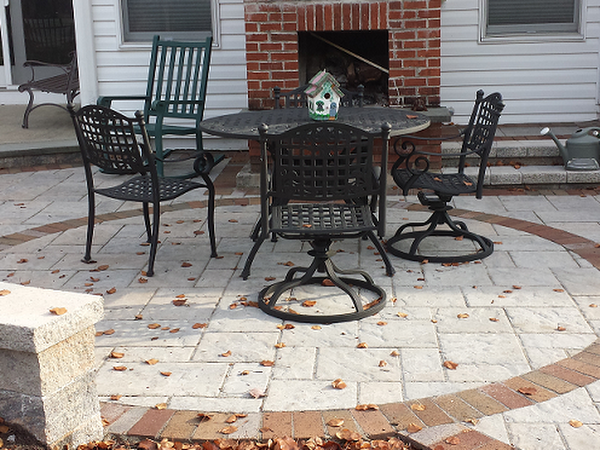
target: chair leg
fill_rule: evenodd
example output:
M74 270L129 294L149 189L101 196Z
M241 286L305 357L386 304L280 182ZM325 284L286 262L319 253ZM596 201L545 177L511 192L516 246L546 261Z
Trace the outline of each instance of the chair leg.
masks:
M87 263L92 263L96 262L91 259L91 251L95 221L95 196L93 191L88 191L88 215L87 234L85 252L82 262Z
M207 174L203 174L201 175L207 186L209 192L208 211L207 218L209 235L211 250L211 257L217 257L215 229L214 217L215 207L215 190L213 182Z
M143 204L143 211L144 221L146 232L147 238L147 242L150 243L151 241L152 236L151 231L151 224L149 214L149 205L146 201Z
M250 273L252 264L255 257L259 249L266 238L266 234L263 230L260 235L256 240L246 260L244 267L242 271L241 276L246 281Z
M28 129L28 119L31 112L33 108L34 98L34 94L31 88L27 88L26 91L28 92L29 96L29 101L24 113L22 125L22 128Z
M160 203L158 202L153 204L153 220L152 227L151 244L149 260L147 274L148 277L152 277L154 274L154 266L157 250L159 232L160 222Z
M376 248L378 252L381 256L383 261L386 268L386 275L392 277L395 273L395 269L392 264L388 256L386 251L382 245L373 232L369 232L367 235Z

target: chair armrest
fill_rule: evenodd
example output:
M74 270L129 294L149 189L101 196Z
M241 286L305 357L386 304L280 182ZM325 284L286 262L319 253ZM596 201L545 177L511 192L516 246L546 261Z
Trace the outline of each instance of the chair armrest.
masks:
M97 101L97 105L108 107L111 107L112 101L129 100L146 100L149 98L146 96L100 96Z
M200 175L208 175L214 166L215 166L224 160L224 155L218 155L215 159L215 157L212 153L203 151L194 161L194 171Z
M410 140L433 141L442 141L455 139L459 138L463 136L466 130L467 129L463 130L459 133L455 135L444 137L422 137L411 135L403 135L398 137L398 140L402 140L405 139Z

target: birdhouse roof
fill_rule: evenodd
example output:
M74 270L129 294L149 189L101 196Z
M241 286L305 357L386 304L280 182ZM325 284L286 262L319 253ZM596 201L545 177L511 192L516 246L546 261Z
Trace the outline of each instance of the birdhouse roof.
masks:
M316 96L324 89L328 86L341 98L345 95L340 88L339 82L329 73L324 70L315 75L309 82L309 85L305 92L308 96L312 97Z

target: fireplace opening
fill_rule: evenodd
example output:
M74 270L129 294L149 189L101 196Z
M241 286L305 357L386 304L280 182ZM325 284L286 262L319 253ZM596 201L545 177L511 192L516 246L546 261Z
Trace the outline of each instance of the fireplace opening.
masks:
M301 85L306 84L315 74L324 69L333 75L342 87L355 92L360 84L364 85L364 104L389 105L388 90L389 49L387 29L366 31L308 32L298 32L298 46L299 80Z

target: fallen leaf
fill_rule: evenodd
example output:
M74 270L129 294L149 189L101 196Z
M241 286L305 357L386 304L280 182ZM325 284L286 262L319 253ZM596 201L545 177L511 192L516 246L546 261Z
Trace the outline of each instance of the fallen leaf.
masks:
M271 276L263 278L266 280L264 281L272 281L276 279L276 277L272 277Z
M144 284L148 282L148 279L143 277L140 277L138 280L139 283Z
M153 359L146 360L145 363L149 365L154 365L158 363L159 361L158 359L152 358Z
M192 329L199 329L206 328L208 325L208 323L194 323L196 324L192 325Z
M380 367L384 367L388 365L388 363L384 360L380 360L379 364L377 365Z
M426 406L422 404L418 403L413 403L415 404L411 404L410 409L416 411L424 411L426 408Z
M357 348L359 348L363 349L368 348L368 344L364 342L360 342L357 346Z
M286 346L285 343L277 343L276 345L275 343L275 348L284 348Z
M396 357L400 356L400 352L397 350L393 350L390 354L390 356Z
M398 312L396 315L399 317L404 318L408 317L408 314L403 312Z
M21 264L26 263L29 261L27 260L29 259L23 258L19 260L18 259L17 264Z
M191 263L187 262L183 262L181 265L181 267L188 268L186 267L191 267L192 265Z
M321 283L322 286L327 286L332 287L330 286L335 286L335 283L331 280L327 278L328 279L324 279Z
M339 379L335 379L332 383L333 388L338 389L345 389L347 386L345 382L342 379L338 378Z
M167 404L165 403L159 403L155 405L155 409L159 410L163 410L167 408Z
M56 307L51 309L48 311L52 314L59 316L64 314L67 313L67 309L63 307Z
M253 398L260 398L265 396L265 393L259 389L258 388L254 388L250 390L249 393Z
M114 365L113 370L118 371L126 371L127 369L127 367L125 366L115 366Z
M599 306L596 304L592 303L588 306L591 308L596 308Z
M97 282L101 280L98 278L90 277L90 280L93 282Z
M472 418L468 418L470 419L467 419L464 421L473 425L476 425L479 421L478 419Z
M341 427L344 423L344 419L338 418L331 418L327 423L328 426L333 427Z
M264 360L260 362L260 365L267 367L270 367L274 365L274 361L270 360Z
M341 440L350 441L358 441L361 437L361 435L348 429L344 429L336 433L336 437Z
M537 389L534 387L522 387L517 389L518 392L525 395L533 395L537 393Z
M204 422L206 422L212 419L212 417L211 416L204 413L199 413L198 412L197 417L201 423Z
M560 288L556 288L552 290L555 292L564 292L564 289Z
M467 313L459 313L457 316L457 318L462 319L469 318L469 314Z
M322 328L322 327L318 325L313 325L315 326L311 326L311 329L316 330L321 330Z
M411 422L406 429L408 433L414 433L419 431L422 430L423 427L417 424Z
M6 289L2 289L4 290L0 290L0 296L5 296L10 294L12 292Z
M377 325L380 326L384 326L388 324L388 323L384 321L381 321L377 322Z
M221 354L220 356L224 357L228 357L232 355L232 351L230 350L229 350L226 352Z
M423 286L421 285L416 285L415 284L414 289L423 289Z
M445 442L448 444L453 445L457 445L460 443L460 439L456 436L452 436L447 438L446 437Z
M458 364L454 362L448 360L443 363L443 364L447 369L454 370L458 367Z
M113 351L110 353L110 357L113 358L119 359L124 357L125 355L126 354L119 352Z
M116 287L113 287L109 289L105 292L110 295L116 293L117 290Z
M248 375L251 373L249 370L245 370L243 371L242 371L239 375L243 376Z
M108 329L103 332L104 335L113 335L115 332L115 330L113 329Z
M60 272L60 270L58 269L51 271L51 274L56 274Z
M569 423L572 427L577 428L584 426L582 422L578 420L573 419L569 421Z
M122 399L122 395L115 394L110 396L110 400L114 401L118 401L121 397Z
M171 334L178 333L180 330L180 328L174 328L170 330L169 329L169 333L173 333Z
M186 304L187 300L188 299L183 298L179 298L174 300L173 299L172 304L175 306L182 306Z
M559 331L566 331L566 328L563 326L557 326L556 330Z
M491 321L494 322L499 322L499 319L494 317L488 319Z
M108 269L109 267L109 265L101 265L97 267L97 270L102 271L104 271Z
M315 306L317 302L314 300L306 300L300 304L304 307L311 307Z
M232 415L231 415L224 421L227 423L235 423L238 419L238 417L234 414Z
M161 325L157 323L153 323L146 326L150 329L157 329L161 327Z
M170 377L168 376L172 375L172 372L162 371L161 370L160 374L166 377Z
M377 405L373 404L360 404L355 407L355 410L361 411L372 410L379 410L379 408Z

